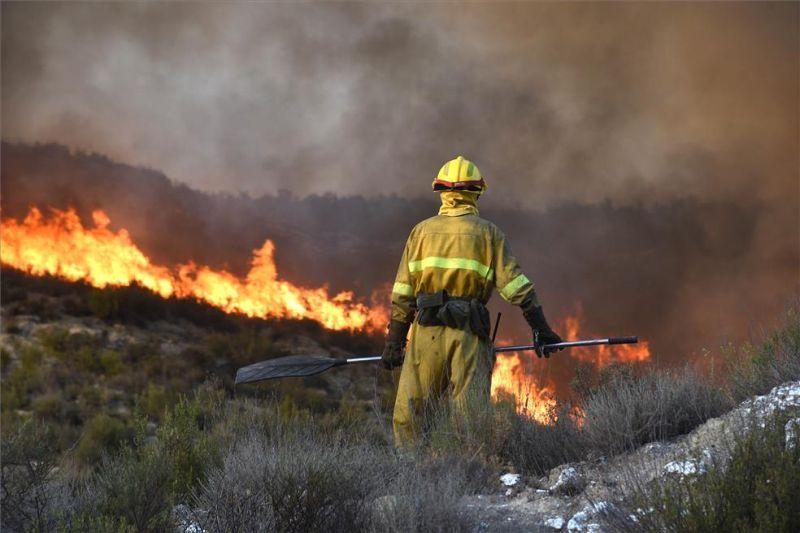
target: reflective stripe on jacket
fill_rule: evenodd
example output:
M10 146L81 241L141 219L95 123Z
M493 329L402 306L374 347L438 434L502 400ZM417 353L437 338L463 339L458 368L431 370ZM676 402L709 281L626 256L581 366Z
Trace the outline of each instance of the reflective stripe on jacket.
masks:
M453 209L443 208L438 215L422 221L414 227L406 243L392 292L392 319L404 322L413 320L416 294L446 290L449 296L467 298L477 298L485 304L496 286L502 298L518 306L533 289L533 284L521 271L504 235L494 224L479 217L474 206L470 210L461 205Z

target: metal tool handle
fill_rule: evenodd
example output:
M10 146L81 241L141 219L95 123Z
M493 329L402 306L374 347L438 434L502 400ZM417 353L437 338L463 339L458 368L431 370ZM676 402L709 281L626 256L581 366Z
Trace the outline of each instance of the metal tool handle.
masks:
M494 350L496 353L517 351L534 350L538 348L549 348L553 349L578 347L598 345L623 344L633 344L638 342L638 337L634 336L628 336L626 337L618 337L599 339L569 341L546 345L528 344L530 345L516 345L495 347Z
M381 356L367 356L365 357L360 357L350 358L342 360L342 364L364 363L377 362L381 360Z

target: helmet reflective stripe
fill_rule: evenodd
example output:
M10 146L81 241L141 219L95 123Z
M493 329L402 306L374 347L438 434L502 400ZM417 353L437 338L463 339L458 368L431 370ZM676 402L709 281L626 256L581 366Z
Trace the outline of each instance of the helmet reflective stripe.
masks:
M432 184L434 191L440 192L446 190L466 190L481 193L485 191L487 187L485 182L482 178L480 171L476 165L462 156L459 156L454 159L447 162L442 166L436 178Z

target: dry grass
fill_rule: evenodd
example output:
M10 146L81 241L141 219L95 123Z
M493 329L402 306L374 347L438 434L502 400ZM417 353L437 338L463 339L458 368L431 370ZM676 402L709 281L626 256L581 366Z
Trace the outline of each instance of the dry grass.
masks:
M710 418L719 416L732 406L721 390L697 376L693 371L687 369L680 373L652 372L639 377L620 377L591 392L583 404L584 424L581 433L589 448L600 454L614 454L634 449L648 442L663 440L687 433Z
M750 396L764 394L776 386L786 382L800 380L800 307L796 306L788 310L780 327L768 336L758 345L747 344L728 354L729 364L731 368L728 386L732 398L739 403Z

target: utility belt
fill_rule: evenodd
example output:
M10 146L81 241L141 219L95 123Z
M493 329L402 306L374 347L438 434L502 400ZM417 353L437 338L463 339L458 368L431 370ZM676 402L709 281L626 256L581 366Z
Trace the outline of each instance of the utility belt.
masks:
M480 300L448 296L445 290L434 293L420 293L416 294L417 314L416 321L423 326L444 326L471 332L485 339L489 338L491 324L489 313L486 307Z

